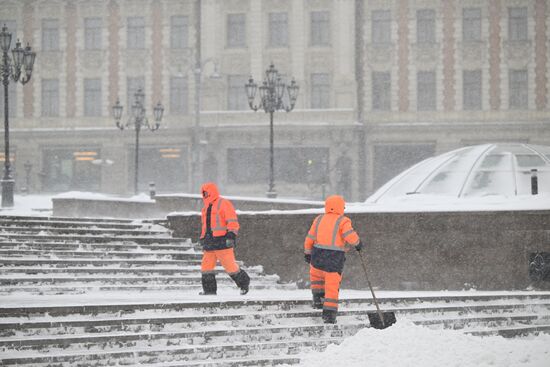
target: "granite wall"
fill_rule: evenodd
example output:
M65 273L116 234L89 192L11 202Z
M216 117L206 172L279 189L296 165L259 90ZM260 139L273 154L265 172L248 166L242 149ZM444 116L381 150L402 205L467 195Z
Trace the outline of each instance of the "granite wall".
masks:
M416 213L356 213L348 214L365 245L371 281L376 286L386 289L398 289L449 290L474 288L488 290L521 289L531 286L538 288L549 288L550 281L533 284L528 275L530 253L543 251L550 252L550 211L498 211L494 212L438 212ZM303 285L307 282L308 268L303 259L303 240L315 215L311 214L240 214L239 219L241 226L236 253L238 259L249 265L263 265L267 273L276 273L285 281L296 281ZM175 236L198 238L200 227L199 215L174 215L167 217ZM343 287L360 289L367 287L356 251L350 251L347 256Z

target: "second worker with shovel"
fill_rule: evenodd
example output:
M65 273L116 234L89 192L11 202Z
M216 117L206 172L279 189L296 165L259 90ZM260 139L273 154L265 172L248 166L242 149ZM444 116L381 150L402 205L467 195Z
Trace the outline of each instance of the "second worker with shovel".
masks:
M325 323L336 323L339 291L345 259L345 254L352 246L359 252L363 246L348 217L344 216L345 202L341 196L335 195L327 198L325 202L325 213L316 217L306 237L304 245L305 261L310 264L310 277L314 308L323 309L322 318Z

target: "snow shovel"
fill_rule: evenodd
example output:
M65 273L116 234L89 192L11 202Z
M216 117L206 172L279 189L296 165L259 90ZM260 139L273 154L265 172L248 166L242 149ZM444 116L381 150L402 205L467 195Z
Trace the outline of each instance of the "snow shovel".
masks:
M367 282L371 292L377 311L375 312L366 312L369 319L371 326L377 329L384 329L390 326L396 322L395 312L387 311L383 312L381 311L377 300L371 284L369 279L365 260L363 256L361 251L359 251L360 258Z

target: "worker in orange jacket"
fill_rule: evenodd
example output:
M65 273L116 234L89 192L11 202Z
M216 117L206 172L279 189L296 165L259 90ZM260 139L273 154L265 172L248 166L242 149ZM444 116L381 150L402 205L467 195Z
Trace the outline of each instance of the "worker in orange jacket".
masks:
M310 264L310 277L314 308L323 309L322 318L325 323L336 323L339 291L345 259L345 254L352 246L359 252L363 246L348 217L344 216L345 202L341 196L335 195L327 198L325 202L325 213L316 217L306 237L304 245L304 257L306 262Z
M244 295L248 292L249 288L250 279L247 273L239 267L235 260L234 249L236 245L236 240L239 228L239 224L235 210L232 204L229 200L220 197L217 186L213 183L204 183L201 188L204 205L201 215L202 223L200 242L203 248L203 255L201 267L203 292L199 293L202 295L215 295L217 291L217 285L215 273L215 267L218 260L225 270L240 289L240 293Z

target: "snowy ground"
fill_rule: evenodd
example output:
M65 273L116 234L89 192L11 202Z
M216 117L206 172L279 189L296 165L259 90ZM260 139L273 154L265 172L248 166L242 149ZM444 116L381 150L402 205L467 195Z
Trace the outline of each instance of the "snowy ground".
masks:
M546 334L521 338L507 339L498 336L482 337L468 335L456 330L433 330L426 327L417 326L405 319L400 319L397 323L389 328L382 330L367 328L361 330L356 335L345 340L339 345L331 345L323 352L306 355L300 365L307 367L333 367L337 366L354 367L464 367L483 367L487 366L504 367L528 366L533 367L550 367L550 335Z
M339 345L330 345L325 352L305 355L301 365L307 367L365 367L410 367L414 366L429 367L482 367L486 366L507 367L550 367L550 335L544 334L522 338L506 339L502 337L482 337L467 335L457 330L436 330L416 325L401 316L395 325L385 330L366 328ZM0 305L4 307L109 304L164 303L245 300L311 299L308 290L275 291L271 290L253 291L244 297L239 295L237 289L221 289L218 296L201 297L194 292L92 292L76 295L34 295L23 293L14 293L0 297ZM535 197L502 200L494 197L482 200L454 202L442 200L439 205L421 205L414 200L383 205L361 204L349 204L348 211L370 212L390 211L487 210L511 210L550 209L550 197L543 195ZM0 210L3 215L51 215L51 196L30 195L26 196L15 196L15 208ZM377 295L381 298L390 297L448 296L497 294L503 295L522 292L480 292L476 291L454 292L401 292L379 291ZM341 298L370 297L370 293L363 291L341 290ZM316 210L305 210L302 212L316 212ZM135 199L148 200L143 197Z
M302 289L290 290L276 290L272 289L260 290L253 290L245 296L240 295L236 287L224 288L219 288L217 296L199 296L197 291L179 291L175 292L167 291L122 292L118 291L114 292L104 291L74 295L37 295L25 293L14 293L7 295L0 295L0 305L6 307L29 306L82 305L123 304L196 302L213 301L269 300L311 300L311 294L309 290ZM376 291L377 298L397 298L406 297L414 299L421 297L479 296L484 295L497 295L502 296L523 294L528 295L548 295L550 292L520 291L436 291ZM364 298L371 298L370 291L342 289L339 297L343 299Z
M0 215L9 215L32 216L43 216L52 214L52 202L51 200L52 196L48 195L14 195L14 208L0 208Z
M415 325L403 316L399 316L396 324L384 330L367 328L338 345L331 345L322 353L304 354L301 366L310 367L378 367L441 367L483 367L487 366L504 367L550 367L550 335L544 334L522 338L507 339L502 337L483 337L467 335L458 330L437 330ZM198 296L196 292L92 292L81 295L37 295L15 294L0 297L0 304L5 307L31 306L120 304L198 302L213 301L311 299L309 290L254 290L246 296L240 296L235 288L222 288L217 296ZM378 298L395 297L405 297L452 296L544 294L549 292L459 291L427 292L423 291L377 291ZM363 298L370 297L369 291L341 290L341 298Z

